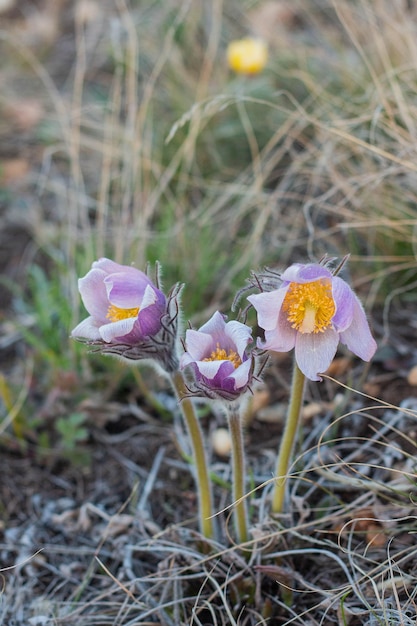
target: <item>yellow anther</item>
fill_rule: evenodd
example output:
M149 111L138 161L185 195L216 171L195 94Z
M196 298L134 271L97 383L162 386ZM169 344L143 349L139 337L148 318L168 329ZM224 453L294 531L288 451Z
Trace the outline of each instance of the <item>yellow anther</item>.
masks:
M235 369L240 366L242 362L239 356L235 351L231 350L228 353L224 348L220 348L220 344L217 344L216 350L212 351L211 356L206 358L202 361L210 361L227 360L231 361Z
M106 317L112 322L116 322L128 318L137 317L139 311L139 307L134 308L130 308L124 309L125 308L120 308L114 305L110 305Z
M330 279L321 279L316 281L304 284L294 283L290 283L288 290L283 303L283 311L287 313L287 318L293 328L302 333L317 333L322 332L331 325L331 321L335 313L336 309L332 294L332 285Z

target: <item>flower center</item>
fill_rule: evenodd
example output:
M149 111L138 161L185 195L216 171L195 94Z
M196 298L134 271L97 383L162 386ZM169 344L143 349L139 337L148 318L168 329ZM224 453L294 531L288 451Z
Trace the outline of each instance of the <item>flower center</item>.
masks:
M331 325L331 321L335 313L336 308L332 295L332 287L330 279L323 279L309 283L302 284L291 282L283 303L283 311L287 313L287 318L292 327L301 333L317 333L322 332Z
M109 305L108 311L106 317L108 319L112 322L116 322L128 318L137 317L139 311L139 307L135 308L127 308L129 309L120 308L114 305Z
M210 357L204 358L203 361L208 361L227 360L231 361L235 369L240 366L242 362L239 356L235 351L231 350L228 352L217 344L216 350L212 351Z

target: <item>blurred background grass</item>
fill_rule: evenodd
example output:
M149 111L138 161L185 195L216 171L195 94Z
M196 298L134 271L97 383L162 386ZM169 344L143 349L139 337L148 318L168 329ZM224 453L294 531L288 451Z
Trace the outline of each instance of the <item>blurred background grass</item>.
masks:
M71 329L83 315L76 279L87 272L93 260L103 255L144 269L147 261L161 261L166 288L178 280L186 283L183 303L185 318L200 324L217 308L228 314L236 290L242 287L250 271L267 265L282 268L291 262L350 253L349 276L373 317L386 304L415 302L417 162L416 158L417 9L412 2L384 0L204 1L47 0L10 2L0 5L0 139L0 236L2 345L31 360L36 375L48 389L56 384L57 372L77 372L88 385L105 369L120 371L118 364L93 359L67 338ZM269 46L269 60L264 70L255 76L236 75L226 65L226 48L231 40L250 35L262 38Z

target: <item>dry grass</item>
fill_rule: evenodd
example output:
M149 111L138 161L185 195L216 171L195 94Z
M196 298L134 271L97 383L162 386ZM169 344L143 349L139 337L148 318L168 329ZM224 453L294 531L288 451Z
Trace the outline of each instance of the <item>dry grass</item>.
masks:
M194 518L184 519L193 509L187 465L176 461L168 429L139 410L136 425L111 436L94 427L95 453L91 471L95 478L77 487L77 469L57 474L54 487L40 490L37 481L51 481L49 467L25 480L25 461L20 461L21 483L26 482L26 492L35 487L31 516L7 530L2 548L3 559L16 565L3 573L6 582L2 607L4 623L24 623L36 617L55 624L173 624L411 624L415 618L416 551L413 538L415 531L415 438L407 434L416 430L416 401L404 402L402 409L367 398L363 406L357 393L352 408L335 419L331 409L304 423L304 446L295 460L290 481L291 512L277 520L270 516L268 498L274 461L270 446L259 455L259 438L250 430L249 463L253 471L254 491L249 493L252 541L246 546L235 546L226 486L216 488L219 539L209 545L197 534ZM224 486L231 472L227 463L218 459L211 465ZM10 471L3 474L7 484L18 467L15 460ZM334 392L341 387L328 379L327 383ZM277 425L268 435L279 432ZM179 431L178 441L185 443Z
M417 44L416 8L409 2L351 0L278 2L166 1L43 1L0 14L0 113L0 260L3 272L1 349L5 370L0 389L4 420L1 426L4 525L0 544L4 583L0 613L2 624L112 626L207 624L324 626L414 624L417 615L415 585L417 556L413 541L416 527L416 408L413 390L403 380L415 360L416 214L416 80ZM274 520L268 501L281 423L263 423L261 411L247 429L252 486L248 488L253 542L245 547L234 545L230 513L230 463L212 455L219 536L209 547L196 532L195 506L187 443L172 402L159 380L157 400L175 422L156 419L155 399L146 395L148 373L138 393L135 380L121 367L86 355L67 342L67 333L80 316L76 280L99 255L143 267L148 259L162 262L167 286L179 280L187 283L183 308L197 322L218 307L227 312L234 295L251 270L325 255L341 257L349 252L351 278L370 312L382 354L368 372L368 396L361 395L366 374L349 366L339 378L351 387L329 378L320 386L311 386L307 402L320 408L306 421L289 482L290 514ZM271 59L265 72L251 79L232 76L223 63L227 42L252 31L268 39ZM92 463L81 468L61 458L53 421L79 410L85 412L91 440L84 444ZM286 400L286 364L274 363L268 376L273 415ZM207 436L222 420L216 414L203 421ZM29 271L32 264L45 268L46 281ZM47 300L57 289L69 307ZM16 285L24 279L26 294Z

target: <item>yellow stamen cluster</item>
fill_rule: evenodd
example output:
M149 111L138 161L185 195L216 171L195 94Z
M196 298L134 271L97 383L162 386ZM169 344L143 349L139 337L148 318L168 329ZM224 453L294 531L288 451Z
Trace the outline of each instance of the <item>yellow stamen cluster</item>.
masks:
M114 305L109 305L108 311L106 317L108 319L112 322L116 322L128 318L137 317L139 311L139 307L133 308L123 309L125 308L120 308Z
M217 344L216 350L212 351L211 356L202 360L204 361L208 361L227 360L231 361L235 369L240 366L242 362L239 356L235 351L231 350L228 352Z
M289 287L282 306L283 311L287 313L287 318L293 328L302 333L317 333L322 332L331 325L331 321L335 313L336 308L332 295L332 287L330 279L321 279L316 281L304 284L294 283L290 283Z

